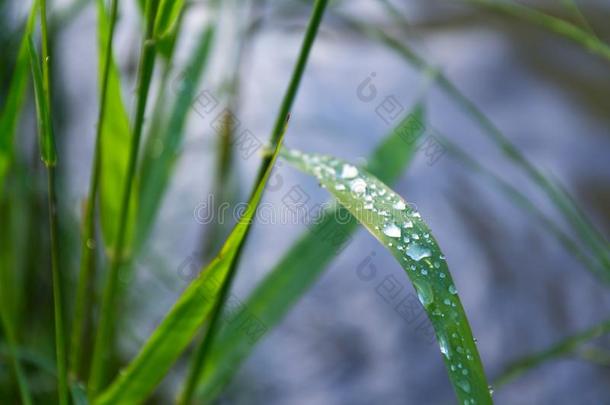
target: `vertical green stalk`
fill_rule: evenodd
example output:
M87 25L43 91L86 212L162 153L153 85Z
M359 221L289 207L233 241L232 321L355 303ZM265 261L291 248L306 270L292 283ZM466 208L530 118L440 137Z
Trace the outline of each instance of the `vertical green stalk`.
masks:
M48 38L46 4L46 0L40 0L42 47L42 73L40 60L37 55L33 41L30 35L29 42L30 60L34 84L41 156L47 170L49 223L52 279L54 306L55 336L57 370L58 378L58 393L60 405L68 405L68 397L66 348L61 287L61 277L59 271L58 218L57 214L55 168L57 159L51 117L51 100L49 67L50 59L48 51Z
M96 200L99 183L101 164L101 140L105 116L108 81L112 57L113 39L118 7L118 0L111 0L109 30L104 63L103 67L98 118L93 162L90 177L90 187L86 205L83 234L81 242L81 257L79 278L77 288L74 319L71 340L71 347L70 370L74 378L78 377L83 355L83 346L82 341L85 325L88 296L88 290L91 281L96 254L95 225Z
M62 405L68 405L67 365L66 354L66 342L63 315L63 311L61 285L61 278L59 272L59 253L57 225L57 207L55 177L55 166L47 166L48 194L48 207L50 218L49 224L50 228L51 259L53 283L54 309L55 325L57 366L58 378L59 403Z
M117 290L119 271L124 260L123 256L125 245L127 221L129 212L129 206L137 164L138 152L143 126L148 94L154 66L155 57L154 24L159 0L149 0L147 4L146 21L146 33L143 41L138 73L137 86L138 93L133 133L131 141L129 160L122 198L119 222L118 233L113 250L110 254L110 266L102 299L100 318L94 346L93 357L89 382L89 396L94 397L104 383L105 376L107 369L107 358L111 345L111 331L115 321Z
M212 311L208 327L203 337L203 341L196 352L191 365L183 391L178 403L182 405L190 404L204 364L219 328L220 317L237 271L242 251L245 244L251 228L249 226L229 268L225 281L220 290L218 298ZM316 0L306 31L297 61L275 122L270 142L270 148L275 149L285 130L289 116L311 49L316 37L328 0ZM263 178L274 157L266 155L260 166L255 185L254 190Z

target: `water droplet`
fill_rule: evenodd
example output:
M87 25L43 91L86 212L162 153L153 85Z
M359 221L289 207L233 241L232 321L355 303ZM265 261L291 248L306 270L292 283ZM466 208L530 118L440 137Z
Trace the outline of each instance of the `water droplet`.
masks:
M452 358L451 357L451 353L448 341L444 335L440 335L439 338L439 344L441 353L448 359Z
M401 200L400 200L393 204L393 208L397 210L404 210L406 207L405 203Z
M360 194L364 193L366 190L366 182L359 178L353 181L352 181L350 185L350 189L353 193Z
M94 249L96 245L95 240L91 239L87 239L86 244L87 248L92 249Z
M490 396L493 396L494 392L494 390L492 386L490 385L489 384L488 389Z
M399 238L401 235L401 230L393 223L389 223L391 224L386 225L383 230L383 233L387 236L395 238Z
M404 222L403 225L404 228L412 228L413 226L413 225L412 221L408 220Z
M406 250L406 254L411 258L416 261L418 261L426 257L429 257L431 254L430 250L417 244L413 243L413 244L409 245L407 249Z
M449 293L453 295L457 294L457 291L454 285L450 285L448 288Z
M434 297L432 289L428 283L419 280L415 280L413 283L417 293L418 298L424 307L428 307L434 301Z
M459 380L457 383L460 388L464 391L468 393L470 393L471 389L469 382L466 380Z
M345 179L350 179L354 178L358 175L358 171L356 167L349 164L344 164L342 168L341 177Z

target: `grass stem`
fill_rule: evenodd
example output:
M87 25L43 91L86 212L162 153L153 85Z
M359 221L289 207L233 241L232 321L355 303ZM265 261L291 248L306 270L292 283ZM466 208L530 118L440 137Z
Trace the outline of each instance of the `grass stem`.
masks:
M245 235L230 266L226 279L220 290L217 300L211 314L209 323L201 344L197 349L191 364L183 391L178 403L182 405L190 404L198 382L202 369L219 328L222 312L236 274L242 251L251 228L249 226ZM290 81L279 110L271 136L270 148L275 149L285 131L290 112L305 69L306 64L328 2L327 0L316 0L306 31L300 51ZM265 156L260 166L253 192L253 196L257 186L264 177L270 165L273 161L274 156Z
M49 224L54 310L56 355L58 379L58 395L60 405L68 405L68 396L66 348L65 330L63 314L63 301L59 263L59 250L58 221L56 191L55 164L56 156L51 119L52 115L51 111L50 64L50 59L48 41L47 16L47 0L40 0L42 56L42 83L44 102L46 106L46 114L38 118L46 121L46 133L42 135L46 146L42 152L47 172L48 197Z
M107 366L107 359L111 346L111 333L115 322L119 271L124 262L124 254L129 207L137 165L138 152L144 121L144 117L151 80L154 67L155 56L154 25L159 0L149 0L147 4L146 19L146 33L143 41L137 78L137 103L127 171L125 178L124 189L122 197L118 231L115 245L111 253L109 270L102 298L100 320L95 340L88 390L90 397L94 397L104 383Z
M96 254L95 219L97 194L99 187L99 183L101 167L101 141L105 116L109 75L113 52L113 42L114 30L118 12L118 0L112 0L110 10L109 31L101 82L100 101L97 124L93 162L90 177L90 187L85 209L83 233L81 243L81 257L79 277L76 296L75 309L71 341L71 348L70 368L73 376L78 378L84 350L82 342L86 318L88 295L88 289L90 285L94 267Z

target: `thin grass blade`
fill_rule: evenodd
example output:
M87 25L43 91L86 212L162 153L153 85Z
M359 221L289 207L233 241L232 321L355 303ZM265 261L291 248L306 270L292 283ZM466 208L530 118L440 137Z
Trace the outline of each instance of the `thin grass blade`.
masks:
M526 356L509 364L495 381L494 386L499 387L503 386L536 367L548 361L554 360L572 354L581 346L589 341L602 335L610 333L610 319L603 322L570 337L564 339L545 350L531 355Z
M128 170L129 154L132 137L128 115L123 99L121 91L120 75L113 56L110 55L111 60L108 74L105 107L105 115L103 123L97 123L102 126L100 143L101 147L101 158L99 191L100 223L105 246L108 254L116 242L118 231L118 224L117 219L120 215L122 196L122 186ZM103 80L104 64L106 57L110 26L108 16L102 0L96 0L98 15L98 65L100 87ZM129 222L127 226L127 242L133 238L137 198L132 198L130 204Z
M110 263L103 292L100 313L100 318L95 340L88 389L90 397L95 397L107 381L107 362L114 346L113 330L117 317L119 298L119 272L122 266L128 265L130 258L132 239L130 232L134 223L132 219L133 190L137 189L136 180L136 175L140 144L149 92L154 69L156 52L153 37L154 23L159 4L158 0L151 0L146 3L146 28L141 47L141 52L137 78L137 98L133 130L128 148L129 153L125 175L119 182L122 186L118 215L113 219L117 221L116 238L110 252Z
M566 250L572 254L587 268L602 281L606 283L610 283L610 278L608 273L601 267L597 261L591 259L586 251L551 218L549 217L539 208L522 192L516 187L512 185L488 169L484 167L465 151L456 144L445 137L441 141L449 152L453 156L468 167L486 178L496 187L517 205L530 213L540 221L549 232L553 234Z
M75 303L74 317L72 327L70 362L70 371L73 376L78 377L81 371L85 344L83 340L87 315L94 304L89 291L94 270L97 248L96 225L97 201L101 173L103 139L108 104L107 99L110 78L113 65L112 53L114 29L118 13L118 0L112 0L110 7L110 22L108 18L102 0L97 0L98 16L99 59L100 72L100 102L92 167L90 176L89 191L83 221L83 233L81 239L81 251L80 268ZM117 104L113 106L118 114L111 118L126 119L126 114L120 98L120 91L115 87L114 99L110 101ZM119 85L116 75L114 86ZM114 133L114 136L121 136L121 133ZM128 134L123 133L122 136L128 138Z
M520 19L541 27L573 41L586 49L592 53L610 62L610 46L589 32L586 28L583 29L569 22L553 16L551 16L527 6L517 3L503 0L499 1L487 0L466 0L466 2L482 6L496 12Z
M292 106L294 102L314 43L328 3L328 0L316 0L313 5L296 62L292 71L291 77L281 103L270 138L271 147L276 151L281 143L286 131ZM220 290L216 305L212 310L209 325L203 336L203 339L194 356L178 404L187 405L191 403L203 368L207 361L211 348L221 326L220 319L237 273L241 257L242 245L237 248L235 256L229 267L226 280ZM259 168L256 182L260 183L274 163L276 156L274 155L264 156ZM244 240L248 237L248 232L245 233Z
M424 72L431 72L440 88L481 127L484 135L488 137L509 160L522 169L533 182L547 197L564 217L581 239L591 250L600 266L610 277L610 245L603 235L596 229L583 213L574 200L561 186L545 175L524 156L498 127L440 71L429 64L400 40L373 26L360 22L342 15L342 20L352 29L384 44L416 68Z
M338 206L320 214L321 218L315 222L303 236L293 245L243 304L248 313L233 321L223 328L212 348L210 357L203 370L197 394L200 398L214 399L229 381L232 375L237 372L241 363L253 350L260 333L272 330L293 307L314 283L340 250L341 251L358 228L358 221L342 207ZM414 156L417 143L424 130L424 114L422 106L417 106L406 118L401 121L372 154L365 169L387 183L394 183L404 171Z
M272 168L269 166L262 180L257 186L243 216L232 232L218 255L187 288L164 319L143 346L139 354L101 395L95 399L94 404L130 404L143 402L165 375L191 341L210 313L228 273L229 269L253 219L256 210ZM279 143L272 157L272 163L276 159L280 148Z
M28 47L33 80L39 138L40 156L46 167L48 186L48 198L49 228L51 251L52 291L53 289L56 358L58 374L58 395L60 405L68 405L67 360L66 354L67 350L63 314L63 301L60 270L59 269L59 256L56 191L55 180L55 167L57 159L51 116L49 79L48 64L49 60L46 30L46 5L44 0L41 4L41 14L43 59L41 60L38 56L32 37L28 38L29 43Z

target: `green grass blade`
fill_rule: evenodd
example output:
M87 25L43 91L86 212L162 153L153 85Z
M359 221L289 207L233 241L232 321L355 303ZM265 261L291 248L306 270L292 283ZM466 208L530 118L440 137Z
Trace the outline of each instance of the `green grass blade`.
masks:
M185 3L185 0L160 0L159 10L158 11L154 29L154 35L157 42L157 50L160 55L167 59L171 57L174 40L177 29Z
M24 102L27 82L29 73L28 71L29 67L28 38L32 35L35 19L39 4L37 0L35 0L32 4L18 53L15 68L8 91L8 95L0 116L0 196L2 195L4 186L4 180L8 169L12 159L13 149L13 142Z
M127 140L129 137L126 114L120 96L120 89L118 89L118 78L115 71L113 93L114 99L108 100L110 72L113 63L112 54L114 29L118 11L118 0L112 0L110 8L110 20L108 21L102 0L97 0L98 14L98 26L100 66L101 77L100 82L100 106L98 112L98 124L96 130L94 153L89 186L89 192L86 204L84 217L83 232L81 239L81 254L80 269L75 302L75 310L72 328L70 362L70 372L74 377L78 377L81 370L84 346L83 337L88 310L90 306L89 291L94 269L97 244L96 240L95 223L96 207L102 161L102 139L106 122L106 110L111 102L117 115L111 116L111 120L116 119L125 125L126 132L113 132L111 136Z
M329 0L315 0L297 59L289 82L277 115L275 125L270 136L270 144L276 151L282 140L285 133L290 115L290 111L294 102L300 84L327 5ZM202 343L195 353L179 403L185 405L190 404L201 374L202 368L207 361L209 352L221 326L220 319L235 277L240 260L243 243L238 248L228 272L227 277L220 290L216 305L213 309L208 327L204 334ZM275 155L264 156L257 177L257 183L260 183L274 163ZM247 239L247 232L243 239Z
M563 246L566 250L572 254L587 268L602 281L606 283L610 283L609 274L595 261L591 260L589 256L573 238L564 232L558 224L541 210L523 193L520 190L498 176L490 170L484 167L456 144L444 137L442 142L449 152L451 154L468 167L484 176L495 186L509 198L526 211L530 213L539 220L544 226L546 230L550 231Z
M150 394L188 345L209 315L220 291L221 286L225 283L228 272L251 224L266 183L272 168L271 164L267 169L262 180L257 186L243 216L233 230L219 254L186 289L163 320L143 346L138 355L103 393L95 399L94 404L104 404L113 405L141 403ZM272 163L276 160L280 145L279 142L272 159Z
M413 284L434 328L450 379L460 403L471 403L488 404L492 403L487 381L472 333L443 254L418 212L414 211L402 198L374 176L336 158L322 155L289 151L282 153L282 157L301 170L313 176L374 236L387 248L398 261Z
M59 272L59 252L57 224L57 207L55 177L56 154L54 137L51 119L51 114L48 64L49 62L46 23L46 2L43 0L41 4L41 15L43 60L39 58L31 35L29 39L29 49L30 63L32 71L39 137L40 154L47 170L49 226L51 250L52 289L53 290L55 333L56 358L58 374L58 393L60 405L68 405L67 367L65 331L63 317L63 303L61 281L61 276Z
M177 90L177 97L172 107L168 123L160 132L152 128L151 136L147 139L140 171L142 173L140 182L139 197L140 204L137 215L136 250L144 243L149 234L174 168L184 136L185 127L200 80L206 69L216 29L216 24L212 23L203 30Z
M119 225L117 220L120 216L122 196L123 192L122 186L128 170L130 148L132 137L128 115L121 92L121 87L119 71L111 53L106 89L105 106L105 117L103 123L98 122L99 127L101 124L100 146L100 168L99 189L100 223L107 255L112 256L112 247L116 244ZM102 1L97 0L98 16L98 62L100 78L100 92L103 91L102 85L104 81L105 63L108 51L107 47L110 34L110 24ZM129 222L127 226L127 241L131 241L134 230L135 215L131 214L136 211L137 200L135 198L130 201L130 209Z
M110 265L103 293L99 323L95 341L88 389L92 398L101 389L106 379L107 362L112 346L112 329L116 319L119 271L129 257L129 244L131 240L129 233L129 228L131 223L132 192L134 188L140 140L144 123L144 118L155 61L155 43L153 39L153 34L154 23L158 7L158 0L149 0L147 4L146 17L147 15L146 31L142 43L137 83L138 90L133 132L131 138L127 168L125 175L121 182L123 189L121 194L119 214L114 220L118 219L116 239L110 255Z
M561 2L564 6L574 17L581 26L581 28L585 29L588 33L595 37L597 37L594 30L585 17L578 6L575 0L562 0Z
M270 331L275 327L314 283L343 246L358 228L358 222L343 208L339 206L331 210L323 212L320 220L313 224L307 233L293 245L244 303L244 307L251 316L248 322L232 322L222 330L211 351L210 359L203 369L198 395L204 398L213 399L219 394L241 363L253 349L256 342L254 334L260 332L256 325ZM414 156L417 142L424 130L424 115L423 110L419 105L390 133L373 153L368 161L366 169L385 183L394 183L404 171ZM348 219L338 223L337 218ZM248 327L253 327L253 332L248 331Z
M466 2L481 6L502 14L521 19L530 23L537 25L571 40L580 45L592 53L601 57L610 63L610 46L593 35L587 29L583 29L569 22L553 16L548 15L532 8L513 2L506 1L478 0L466 0Z
M556 359L571 354L582 345L591 340L605 334L610 333L610 319L603 322L577 334L564 339L545 350L522 358L508 365L495 381L494 386L499 387L504 385L530 370L548 361Z
M34 87L36 112L38 117L37 121L39 145L42 160L48 168L56 165L56 151L48 100L46 96L46 92L44 88L44 81L39 58L33 41L30 35L29 40L29 55Z

